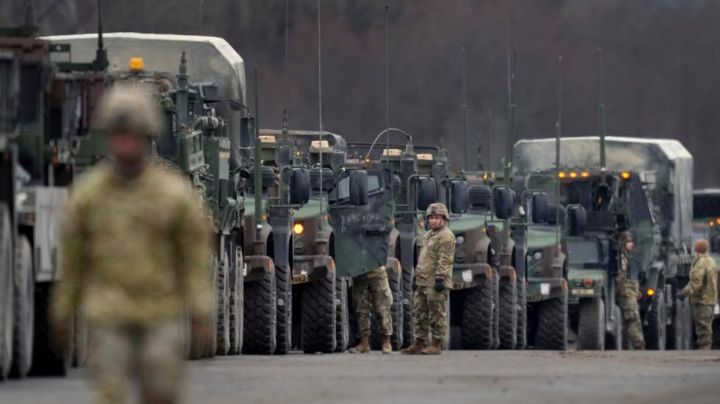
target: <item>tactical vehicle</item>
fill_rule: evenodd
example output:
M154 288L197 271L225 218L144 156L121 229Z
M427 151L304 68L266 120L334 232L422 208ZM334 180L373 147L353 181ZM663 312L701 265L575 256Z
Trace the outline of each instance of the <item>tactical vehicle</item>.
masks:
M709 254L715 259L717 267L720 268L720 189L701 189L693 192L694 240L701 239L707 239L710 245L710 249ZM713 334L713 349L720 349L720 298L714 309ZM695 337L690 329L690 336L693 342ZM720 282L720 270L717 277Z
M32 38L35 31L30 16L25 26L15 29L0 29L0 260L0 380L8 376L24 377L31 371L36 374L65 374L70 364L81 365L85 359L86 332L79 316L72 321L72 346L61 350L51 331L48 310L52 286L59 278L56 263L57 245L56 224L67 194L67 188L86 166L99 158L100 152L93 148L92 140L95 126L93 110L103 91L105 78L102 72L104 51L95 47L97 36L93 36L93 49L98 51L96 60L88 59L89 63L51 63L51 53L58 50L45 41Z
M637 274L642 294L641 307L646 344L649 349L681 348L689 346L688 330L690 323L687 306L677 298L677 294L687 281L691 261L690 248L692 225L691 185L692 181L692 157L680 143L675 140L608 137L602 149L607 151L606 167L600 167L599 160L601 142L599 137L562 138L561 148L562 164L571 170L567 174L573 181L567 189L568 202L579 204L588 211L585 219L590 229L604 232L630 230L636 244L630 258L630 274ZM521 140L515 147L515 175L521 178L537 172L550 171L555 148L555 139ZM599 250L599 259L610 257L606 266L612 272L617 266L615 247L608 237L596 236L600 243L597 248L605 248L601 240L607 240L607 251ZM572 289L592 289L596 280L588 273L582 273L581 288L571 284ZM600 181L591 192L576 192L586 171L588 185L591 189L592 181ZM606 332L614 316L612 304L605 300ZM575 265L592 266L593 257L587 255L587 262L583 258ZM589 311L601 312L596 302ZM568 222L584 220L579 217L568 217ZM575 243L576 250L587 246ZM577 299L583 293L578 290Z
M279 198L292 208L288 223L292 230L289 255L292 266L282 295L285 302L283 310L287 310L286 326L292 333L288 333L287 347L299 348L308 353L342 351L348 348L349 336L348 301L347 291L350 279L336 274L335 251L335 234L328 218L328 196L335 186L335 175L345 164L345 141L341 136L328 132L292 130L265 130L259 131L264 163L278 170L280 187ZM271 209L269 221L276 227ZM289 213L288 208L279 213Z
M242 59L223 39L212 37L120 33L104 34L105 41L113 50L109 57L110 85L117 83L133 83L150 89L160 103L165 119L165 128L156 141L154 151L167 165L188 175L203 200L208 213L214 234L214 254L208 273L214 283L216 298L216 321L212 323L212 332L216 337L212 346L200 346L191 342L189 355L194 358L239 353L243 343L243 262L248 262L247 293L249 298L255 298L256 282L252 283L255 272L266 273L272 272L272 261L263 249L251 249L253 232L243 226L243 206L244 182L239 173L245 161L239 151L241 129L247 118L240 113L245 104L245 79ZM71 35L46 38L55 46L70 46L72 60L86 60L92 57L94 35ZM243 248L252 252L243 258Z

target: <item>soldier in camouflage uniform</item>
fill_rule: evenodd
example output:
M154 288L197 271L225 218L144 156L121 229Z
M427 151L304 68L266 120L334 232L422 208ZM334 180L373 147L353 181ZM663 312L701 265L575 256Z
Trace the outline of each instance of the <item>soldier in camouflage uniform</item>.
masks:
M629 255L633 247L632 234L628 231L620 232L619 239L621 250L621 267L615 282L617 303L622 312L623 320L623 327L631 345L636 350L643 350L645 345L638 301L641 297L639 289L639 283L632 275L629 270Z
M712 325L714 314L714 307L718 298L717 271L714 259L708 255L708 242L705 240L697 240L694 247L696 255L690 273L690 279L688 283L681 292L680 297L684 299L686 296L690 296L695 322L696 332L698 339L698 349L705 350L711 350L713 336Z
M355 307L355 314L357 322L357 337L359 341L358 345L350 349L350 353L370 353L369 338L371 331L370 317L372 312L379 316L380 330L382 334L382 353L387 354L392 352L391 338L393 331L391 315L391 308L393 301L385 266L383 266L353 279L352 296Z
M415 282L416 288L413 299L413 316L416 339L412 345L401 351L406 354L440 354L442 350L442 345L448 329L448 303L449 291L452 287L452 281L451 277L455 251L455 238L448 226L449 216L447 208L441 203L433 203L428 208L426 213L430 228L424 237L415 276ZM431 344L427 345L430 335L432 336Z
M62 276L53 296L52 316L59 338L67 341L70 334L69 324L77 308L87 320L90 328L89 372L97 391L95 403L126 403L128 380L138 378L141 400L145 403L178 403L182 376L183 342L182 317L186 308L191 308L193 338L208 344L208 323L213 303L208 273L209 257L209 230L198 199L187 179L151 162L148 157L150 138L159 132L160 117L151 98L136 88L117 87L109 91L101 107L101 119L107 132L110 161L98 165L76 184L71 194L61 227L60 268Z

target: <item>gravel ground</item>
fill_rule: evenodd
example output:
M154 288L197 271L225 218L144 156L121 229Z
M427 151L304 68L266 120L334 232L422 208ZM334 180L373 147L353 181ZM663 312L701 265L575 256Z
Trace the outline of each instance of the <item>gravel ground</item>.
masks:
M375 352L368 355L337 354L333 355L311 355L293 354L283 357L245 356L190 362L185 402L205 404L226 403L373 403L544 403L717 403L720 396L720 351L606 352L488 351L452 351L434 357L421 356L385 355ZM63 379L46 379L38 378L0 383L0 404L90 403L91 394L82 369Z

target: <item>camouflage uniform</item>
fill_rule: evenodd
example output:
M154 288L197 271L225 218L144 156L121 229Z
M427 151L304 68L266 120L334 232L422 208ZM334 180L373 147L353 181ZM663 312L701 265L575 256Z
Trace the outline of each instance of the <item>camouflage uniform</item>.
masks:
M690 297L692 305L697 337L699 349L710 349L712 345L712 324L714 315L713 310L718 298L717 271L714 260L706 253L697 256L693 262L689 282L682 291L683 295Z
M417 288L413 298L413 312L415 335L419 340L428 341L431 333L433 340L442 341L445 337L448 326L447 307L449 291L452 287L452 281L451 277L455 251L455 238L446 223L442 228L429 230L424 237L415 276ZM445 288L441 291L435 290L436 280L442 279ZM447 209L441 204L432 204L428 209L428 215L436 213L430 211L434 205L442 206L447 220Z
M122 176L111 163L103 163L94 168L75 186L68 202L60 232L60 262L61 280L54 291L52 310L53 321L60 327L69 323L77 307L87 320L90 330L89 373L97 388L96 403L122 403L126 401L126 384L131 378L138 377L144 402L178 403L182 368L183 335L180 325L183 313L188 307L197 316L210 316L214 302L208 274L209 255L209 230L198 199L189 182L181 176L150 162L134 177Z
M621 267L615 281L617 306L622 310L623 320L623 326L625 333L634 349L639 350L644 349L645 345L639 306L638 301L640 296L639 285L638 281L630 278L628 271L629 255L625 250L624 243L629 240L629 235L624 235L621 239L622 246L621 261Z
M381 332L383 336L391 336L393 332L391 313L391 307L393 303L393 297L391 292L385 266L376 269L353 279L352 294L352 298L355 305L355 311L357 322L357 331L356 335L359 340L370 336L371 332L371 326L370 317L372 312L379 316Z

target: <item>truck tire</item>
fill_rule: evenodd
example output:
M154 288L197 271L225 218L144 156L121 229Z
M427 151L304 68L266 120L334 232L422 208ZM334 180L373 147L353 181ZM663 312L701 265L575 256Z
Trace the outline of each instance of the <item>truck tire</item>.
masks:
M217 331L216 336L216 348L213 354L223 356L228 354L230 346L229 328L229 272L230 268L228 254L224 245L221 250L220 255L217 260L216 269L217 273L216 280L217 307L216 316ZM220 243L225 243L224 236Z
M527 286L525 278L517 280L516 284L517 288L517 340L515 349L525 350L527 346Z
M0 324L0 380L6 379L10 372L12 362L13 350L13 300L14 296L13 283L13 235L7 206L3 202L0 206Z
M348 303L348 289L347 280L341 277L336 279L336 347L335 352L345 352L348 348L350 340L349 308Z
M500 314L499 309L500 305L499 303L500 299L499 288L499 276L498 272L494 269L493 282L493 293L494 291L493 310L492 324L493 330L493 349L498 349L500 341L499 334L499 322Z
M29 372L32 364L34 317L34 298L35 282L32 261L32 250L29 242L25 236L19 238L16 248L14 275L14 317L12 363L11 373L12 377L25 378Z
M482 278L477 286L467 289L463 293L463 299L460 342L460 349L494 349L493 325L494 309L495 304L494 299L495 294L492 278Z
M276 348L276 334L277 330L275 270L269 272L265 271L262 279L245 283L244 288L245 296L243 320L243 344L242 353L251 354L272 355Z
M514 349L517 342L517 283L516 278L505 278L499 279L499 323L499 341L498 348L503 349Z
M605 344L605 350L623 350L623 332L622 317L622 313L618 305L613 306L613 316L616 320L614 330L606 333Z
M292 347L292 278L291 269L283 266L276 266L276 273L277 301L277 341L275 354L284 355L288 353Z
M688 307L688 302L676 298L674 302L674 317L670 324L667 327L667 349L682 350L690 349L692 336L692 325L688 326L689 321L691 314L687 312Z
M555 350L566 351L568 346L568 303L567 305L568 296L567 289L563 289L561 296L541 302L538 307L538 321L535 345L537 349Z
M403 319L402 326L403 342L403 347L409 346L414 340L414 331L413 322L412 303L413 293L412 286L414 274L414 270L411 266L410 268L403 268L403 297L402 301Z
M241 352L243 340L243 331L244 281L243 270L244 262L242 250L233 244L233 249L229 251L235 251L233 264L232 262L229 283L230 287L229 292L229 334L230 344L229 355L237 355Z
M333 353L336 347L336 303L335 292L336 272L327 268L327 273L317 277L307 284L302 292L301 301L301 346L304 353Z
M685 316L684 328L685 326L683 350L688 350L692 349L695 340L694 331L694 322L691 305L689 299L685 299L682 303L683 309ZM717 337L717 333L714 333L715 337Z
M644 330L646 348L650 350L662 350L666 349L667 313L664 292L663 290L658 290L653 297L646 313L646 321L647 325Z
M712 349L720 349L720 318L715 318L712 325L713 334Z
M577 350L603 350L605 346L605 326L606 322L604 301L600 298L593 298L591 299L581 299L579 305L578 331L577 340Z
M51 376L65 376L69 370L71 362L70 347L63 349L58 349L56 341L52 338L54 334L50 322L50 303L52 283L38 283L35 288L35 325L33 347L33 364L30 372L32 375Z

